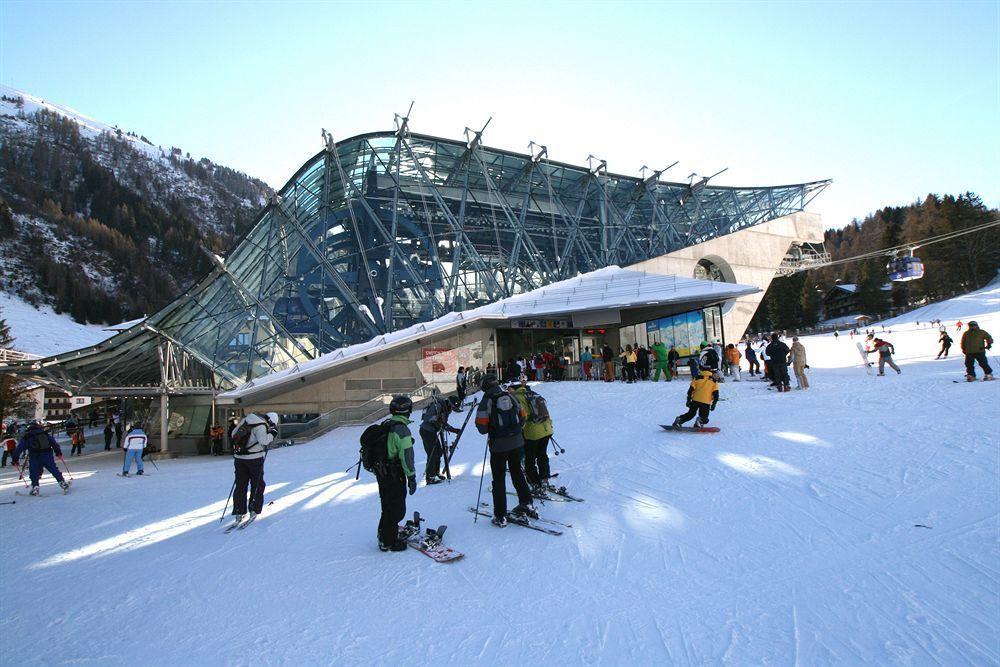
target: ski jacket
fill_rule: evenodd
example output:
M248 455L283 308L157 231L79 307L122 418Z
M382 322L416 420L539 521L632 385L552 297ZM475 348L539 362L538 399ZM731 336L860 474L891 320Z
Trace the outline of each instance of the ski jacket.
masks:
M522 428L512 435L501 437L496 436L492 431L494 426L493 413L496 409L496 401L505 394L510 396L509 392L496 385L488 392L480 403L475 418L476 424L480 431L485 428L491 453L503 453L522 447L524 443L523 426L528 415L522 407L519 411L519 420ZM512 401L517 399L511 396Z
M551 436L553 433L553 428L551 416L542 422L533 422L527 419L523 426L523 437L527 440L538 440L546 436ZM512 393L520 405L525 415L530 415L529 400L529 394L534 393L529 388L521 386L514 389Z
M456 378L456 389L461 392L465 393L467 389L467 375L465 371L457 373Z
M602 358L604 362L610 362L614 360L614 353L610 346L605 345L601 351Z
M757 355L754 349L751 345L747 345L746 350L746 357L749 362L753 362L757 361Z
M787 363L787 358L790 351L789 347L779 339L776 339L767 345L766 350L767 359L772 362L783 363Z
M742 357L742 355L735 346L732 348L726 348L726 360L731 364L736 364L738 365Z
M700 359L700 363L715 370L719 369L719 357L716 351L713 347L707 347L701 352Z
M794 366L803 366L807 364L806 352L804 347L801 342L794 342L791 348L792 362Z
M622 355L626 363L637 363L637 353L633 350L627 351Z
M593 358L592 353L589 351L585 350L581 355L581 361L586 362L592 362Z
M436 397L424 409L421 420L420 430L432 434L438 434L442 429L457 434L460 430L451 426L446 422L451 411L446 400Z
M941 332L941 334L939 337L939 342L943 344L944 346L949 347L953 343L953 339L945 332Z
M133 428L125 437L125 443L124 445L126 449L135 449L142 450L147 446L148 438L145 432L140 428Z
M652 346L651 351L652 354L655 358L658 364L666 364L668 360L668 352L665 346L662 342L657 342Z
M411 422L405 415L393 415L390 419L390 427L387 439L387 453L389 462L393 464L398 463L402 470L404 476L408 478L415 476L415 470L413 450L413 438L408 426Z
M961 339L961 349L964 354L979 354L992 347L993 340L989 333L982 329L977 328L966 330Z
M893 345L887 341L876 338L872 341L874 351L878 352L881 357L890 356L895 353Z
M679 361L680 357L679 353L673 348L671 348L666 357L668 364L674 365Z
M718 385L713 376L712 371L704 370L699 373L697 377L693 378L689 387L687 394L687 401L713 406L717 403L718 397Z
M8 437L3 440L3 449L9 452L13 452L17 446L17 442L15 438L11 437Z
M263 458L265 454L266 448L274 439L274 434L269 430L267 421L256 414L251 413L238 423L230 435L234 436L239 427L245 423L250 427L250 435L247 444L247 454L234 454L234 459L247 460L251 460Z
M57 442L52 435L37 425L34 425L28 428L14 452L14 458L19 458L24 451L28 452L29 456L46 455L54 451L57 457L62 457L61 449ZM34 448L31 446L37 442L41 444L42 449Z

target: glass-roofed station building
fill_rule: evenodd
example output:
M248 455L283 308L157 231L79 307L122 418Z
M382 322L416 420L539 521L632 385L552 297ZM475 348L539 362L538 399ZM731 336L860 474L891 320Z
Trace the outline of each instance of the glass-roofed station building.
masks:
M612 174L601 160L584 167L549 160L544 147L535 145L525 154L482 146L480 133L469 133L465 141L412 134L403 118L395 130L362 135L336 142L324 132L324 149L309 159L264 207L248 235L224 257L213 256L214 269L164 309L97 346L9 367L4 370L81 395L130 396L211 396L319 356L458 311L465 311L609 266L632 267L642 271L755 285L763 290L791 255L823 239L819 217L803 211L830 181L768 187L718 187L704 178L685 183L666 182L657 170L641 177ZM735 340L742 334L762 294L728 302L707 319L706 336ZM615 333L615 343L657 336L655 323ZM187 418L200 429L209 417Z

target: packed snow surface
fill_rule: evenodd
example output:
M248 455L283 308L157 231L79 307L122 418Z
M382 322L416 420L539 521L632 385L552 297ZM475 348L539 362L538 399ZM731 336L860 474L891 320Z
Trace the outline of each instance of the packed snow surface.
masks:
M77 323L67 313L57 314L49 305L43 305L37 308L14 295L0 292L0 318L6 320L14 340L14 349L34 355L43 357L94 345L110 337L113 333L106 330L100 325L88 325Z
M433 525L449 524L446 543L467 554L461 561L439 565L417 552L380 553L374 544L379 505L373 476L344 471L357 460L359 428L342 428L310 443L271 451L266 463L266 511L249 529L224 536L219 520L233 476L230 460L206 458L161 461L147 478L119 478L120 452L67 459L77 480L65 497L46 476L41 499L13 495L22 484L4 470L0 495L18 503L1 507L0 550L5 594L0 600L5 653L18 664L441 664L996 664L1000 659L1000 555L998 551L999 383L953 383L965 375L959 358L935 361L937 330L915 320L891 326L902 373L870 378L849 335L806 337L813 388L779 395L757 381L727 382L712 420L720 434L670 434L657 427L682 412L687 382L622 384L564 382L537 386L547 399L563 455L551 459L558 481L587 502L538 505L542 515L574 525L557 538L515 526L500 530L466 511L476 500L485 441L470 425L455 454L452 483L420 488L406 501ZM981 309L985 297L967 300L967 311L996 336L1000 317Z

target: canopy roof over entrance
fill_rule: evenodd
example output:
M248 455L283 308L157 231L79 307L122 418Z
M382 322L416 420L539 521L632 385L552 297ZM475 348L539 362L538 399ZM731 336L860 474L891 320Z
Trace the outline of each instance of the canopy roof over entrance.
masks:
M595 317L604 317L600 322L632 324L676 313L694 310L760 291L758 287L736 284L683 278L624 269L615 266L595 271L468 311L448 314L431 321L347 347L253 381L218 396L221 403L252 402L281 392L283 387L299 387L303 384L322 380L357 366L358 362L370 363L457 329L504 325L518 319L557 317L574 321L593 321Z
M375 132L336 142L327 136L326 148L306 162L262 211L250 232L224 259L213 255L216 269L169 306L97 346L1 369L58 386L75 393L131 393L166 383L178 392L229 389L349 346L455 313L466 311L604 267L632 264L804 209L829 181L769 187L717 187L704 178L687 183L662 182L658 171L643 179L610 173L602 162L587 168L548 160L544 148L527 155L482 146L479 133L458 141L411 133L404 118L395 131Z

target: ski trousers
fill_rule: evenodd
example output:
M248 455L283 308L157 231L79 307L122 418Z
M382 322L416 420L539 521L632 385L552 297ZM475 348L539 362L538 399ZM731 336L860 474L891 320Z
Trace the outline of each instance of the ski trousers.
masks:
M771 373L771 377L773 384L780 385L787 387L790 385L790 380L787 363L772 360L768 362Z
M38 486L41 473L44 467L60 484L64 481L63 475L56 465L53 452L51 450L47 452L37 453L29 453L29 475L32 486Z
M378 487L381 506L381 512L377 533L378 541L386 545L391 545L398 537L399 523L406 514L406 505L407 483L398 470L396 474L386 475L376 473L376 479Z
M900 370L893 360L891 354L882 355L880 354L879 358L878 367L879 375L884 375L884 366L887 364L899 374Z
M950 344L945 345L943 344L936 358L941 358L942 356L947 359L949 352L950 348Z
M636 366L636 362L625 362L625 370L626 380L629 382L635 382L637 379Z
M677 417L675 421L683 425L697 414L698 420L701 424L707 424L709 421L709 416L711 409L711 405L702 403L696 401L692 401L687 412Z
M18 463L13 458L13 452L6 449L2 450L2 463L0 463L0 467L6 467L8 459L9 457L15 466Z
M967 372L967 375L975 377L975 365L977 362L986 376L992 374L992 369L987 360L986 351L978 353L965 355L965 364Z
M497 453L490 452L490 464L492 479L492 493L494 512L494 516L501 517L507 515L506 473L509 469L512 483L517 493L519 503L526 505L532 503L532 496L524 475L521 462L523 454L523 446L509 451Z
M527 481L531 484L537 485L548 478L550 475L549 459L547 453L549 441L551 436L548 435L536 440L525 439L524 452L524 468Z
M793 368L797 383L802 389L809 389L809 382L805 370L805 364L794 363Z
M126 449L124 458L123 469L123 473L129 473L131 470L133 460L136 463L137 471L143 472L142 454L144 450L139 448L135 448L131 449Z
M248 509L247 489L249 485L249 510L257 514L262 513L265 486L264 473L264 462L262 457L254 459L234 459L235 477L235 485L233 499L233 515L244 515Z
M658 382L661 372L664 374L665 381L672 381L672 374L668 361L657 361L653 378L653 382Z
M760 366L759 361L755 360L748 360L749 368L750 375L752 376L756 374L760 374Z
M605 381L610 382L614 381L614 362L610 361L604 361L605 377Z
M427 459L425 471L425 479L429 480L436 477L440 474L440 466L442 454L438 433L433 433L421 428L419 432Z

